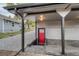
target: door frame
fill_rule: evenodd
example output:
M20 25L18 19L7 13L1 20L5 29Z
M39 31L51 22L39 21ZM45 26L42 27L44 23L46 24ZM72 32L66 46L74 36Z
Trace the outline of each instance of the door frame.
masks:
M40 29L43 29L44 31L45 42L44 45L46 45L46 33L45 28L38 28L38 45L40 45L39 42L39 33Z

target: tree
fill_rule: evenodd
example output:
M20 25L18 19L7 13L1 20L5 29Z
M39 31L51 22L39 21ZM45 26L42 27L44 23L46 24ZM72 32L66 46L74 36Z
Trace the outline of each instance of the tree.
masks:
M30 27L34 27L35 26L35 22L33 20L27 19L26 23L27 27L27 29L30 29Z
M27 19L26 23L28 28L26 29L30 29L29 19Z
M6 3L6 6L11 6L11 7L15 5L18 5L19 3L14 4L16 3ZM17 15L17 17L15 14L14 19L16 20L20 20L21 18L21 17Z
M21 18L18 14L17 17L15 14L14 19L19 20L21 20Z
M22 4L20 3L6 3L6 6L12 6Z
M6 6L14 6L16 4L12 3L6 3Z

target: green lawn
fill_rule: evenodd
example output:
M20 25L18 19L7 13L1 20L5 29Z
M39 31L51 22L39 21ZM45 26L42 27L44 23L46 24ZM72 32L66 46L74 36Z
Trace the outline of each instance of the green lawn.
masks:
M0 39L9 37L14 36L21 33L21 29L20 31L14 32L10 32L4 33L0 33ZM35 30L33 28L31 29L26 29L25 32L29 32Z
M12 36L16 35L21 33L21 31L17 31L19 32L10 32L4 33L0 33L0 39Z

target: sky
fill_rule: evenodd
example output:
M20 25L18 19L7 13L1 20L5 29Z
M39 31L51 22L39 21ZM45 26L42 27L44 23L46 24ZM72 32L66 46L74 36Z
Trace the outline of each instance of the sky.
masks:
M0 14L7 16L9 16L13 17L14 15L2 7L6 6L6 4L4 3L0 3Z

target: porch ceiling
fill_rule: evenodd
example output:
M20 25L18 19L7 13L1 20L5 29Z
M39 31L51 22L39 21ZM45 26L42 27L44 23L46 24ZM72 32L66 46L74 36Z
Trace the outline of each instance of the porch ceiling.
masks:
M43 14L45 18L45 20L51 20L55 21L58 20L56 21L61 20L61 17L59 16L60 15L56 13L56 12L54 13ZM66 20L79 20L79 11L72 11L66 16ZM37 20L39 17L39 15L37 15Z
M37 15L37 18L40 14L44 14L46 18L46 20L58 20L62 18L57 14L55 10L59 8L66 8L68 4L67 3L63 4L65 3L62 4L52 3L45 4L47 3L29 3L25 4L19 5L13 7L9 6L10 7L3 7L8 10L12 13L15 13L14 8L16 8L20 10L23 10L23 12L28 13L30 15ZM76 10L77 11L71 11L67 17L66 19L75 19L73 18L78 19L79 15L79 10L78 12L79 8L79 4L75 3L77 4L71 4L71 6L72 10Z
M39 14L49 12L47 13L55 12L56 9L63 8L65 8L69 5L66 3L28 3L24 4L18 5L13 6L3 7L8 10L12 13L15 13L14 9L17 8L19 10L23 10L23 12L27 13L31 15L31 14L35 15L33 14ZM77 4L71 4L71 6L73 10L78 9L79 9L79 4L75 3Z

